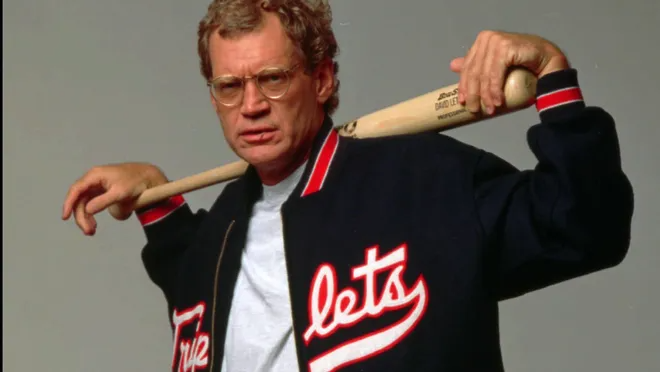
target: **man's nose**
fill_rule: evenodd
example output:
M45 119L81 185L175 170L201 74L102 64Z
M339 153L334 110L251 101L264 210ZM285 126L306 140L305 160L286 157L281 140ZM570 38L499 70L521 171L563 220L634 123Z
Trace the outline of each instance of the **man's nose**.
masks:
M241 109L241 113L246 116L258 116L264 114L269 108L269 103L266 98L261 92L257 86L255 80L249 80L245 83L243 95L244 93Z

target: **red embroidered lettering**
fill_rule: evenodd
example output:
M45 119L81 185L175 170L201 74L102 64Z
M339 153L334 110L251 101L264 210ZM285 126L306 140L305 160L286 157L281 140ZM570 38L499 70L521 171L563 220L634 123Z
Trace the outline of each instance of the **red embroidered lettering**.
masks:
M388 327L365 336L348 341L312 360L309 364L310 371L332 371L338 368L378 354L391 347L408 334L422 317L426 308L428 292L424 279L421 275L411 288L407 288L401 277L407 263L407 245L403 244L384 256L378 258L378 245L367 249L365 253L365 265L352 268L352 280L362 279L364 283L364 300L361 308L356 309L358 294L353 288L346 288L337 294L335 269L332 265L324 264L317 271L313 279L309 301L310 324L303 336L308 345L314 337L325 338L340 328L350 327L367 317L377 317L385 312L410 307L410 311L398 322ZM376 277L379 272L390 271L381 294L377 298L376 289Z
M206 368L208 364L208 351L210 343L210 339L208 333L200 331L201 326L205 310L205 303L200 303L194 307L179 312L175 309L173 313L174 337L174 344L172 364L173 370L177 364L177 355L178 357L178 366L177 371L182 372L193 372L197 370ZM180 339L183 327L192 323L195 324L195 333L193 339Z

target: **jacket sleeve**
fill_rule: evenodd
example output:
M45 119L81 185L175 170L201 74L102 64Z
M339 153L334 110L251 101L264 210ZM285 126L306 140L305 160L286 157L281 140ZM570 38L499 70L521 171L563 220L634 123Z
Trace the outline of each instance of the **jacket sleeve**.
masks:
M476 208L488 248L487 278L499 300L503 300L580 276L615 266L623 260L629 248L634 199L632 187L622 168L618 139L613 118L601 108L586 106L578 83L577 72L573 69L548 74L538 81L536 105L541 121L527 130L528 145L538 161L534 169L520 171L501 159L483 150L476 164L473 180Z
M172 293L177 277L177 270L179 259L190 244L208 211L201 209L194 213L183 197L179 195L168 199L160 203L155 204L136 211L137 217L143 228L147 241L142 251L142 260L149 277L162 291L166 298L168 305L172 305Z

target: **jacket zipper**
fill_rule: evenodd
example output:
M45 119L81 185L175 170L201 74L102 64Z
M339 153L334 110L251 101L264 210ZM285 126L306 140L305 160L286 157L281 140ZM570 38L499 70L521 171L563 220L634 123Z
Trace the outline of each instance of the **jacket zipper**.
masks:
M209 371L213 371L215 351L215 330L216 308L218 291L218 287L219 271L220 265L227 243L228 238L231 231L236 220L232 220L229 226L226 231L221 249L216 265L214 282L213 293L212 315L211 324L211 355L210 366Z
M293 300L293 294L291 290L291 279L289 274L290 270L289 261L289 255L286 246L287 239L286 236L286 225L285 227L283 212L280 212L280 218L282 226L283 247L285 255L285 259L286 271L288 286L291 308L292 327L293 331L294 339L294 345L296 348L296 355L298 360L304 359L300 357L301 350L298 350L297 342L296 341L297 337L297 333L295 325L295 318ZM302 365L299 365L299 372L304 370Z

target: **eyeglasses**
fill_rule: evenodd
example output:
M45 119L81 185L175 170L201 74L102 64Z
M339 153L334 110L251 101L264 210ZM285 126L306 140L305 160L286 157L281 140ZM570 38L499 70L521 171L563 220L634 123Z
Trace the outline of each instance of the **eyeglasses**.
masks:
M214 98L220 103L226 106L234 106L240 104L243 98L245 85L248 80L254 79L259 90L263 95L271 99L276 99L280 98L286 94L290 86L291 78L290 73L298 68L298 63L290 68L286 69L275 67L266 68L253 76L238 77L236 76L220 76L207 83Z

